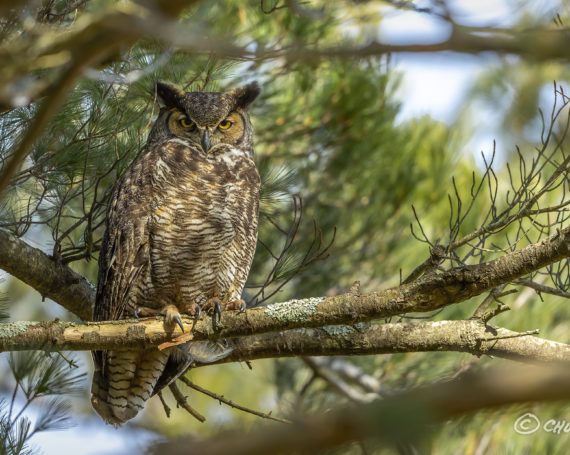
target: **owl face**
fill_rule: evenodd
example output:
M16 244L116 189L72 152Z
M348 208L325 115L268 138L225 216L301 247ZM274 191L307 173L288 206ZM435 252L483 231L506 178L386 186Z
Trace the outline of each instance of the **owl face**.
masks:
M162 137L165 133L185 139L207 154L214 153L225 145L229 145L245 152L249 155L253 156L253 129L247 112L247 108L260 92L256 81L227 93L215 92L185 92L175 86L158 81L155 86L155 91L162 108L152 133L152 139L156 139L157 134Z

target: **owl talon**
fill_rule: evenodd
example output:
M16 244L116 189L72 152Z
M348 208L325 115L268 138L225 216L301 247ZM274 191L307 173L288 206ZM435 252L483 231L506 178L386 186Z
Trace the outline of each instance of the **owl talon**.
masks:
M206 311L209 315L211 310L215 311L216 306L222 305L221 304L220 298L216 297L213 297L209 299L202 305L202 310Z
M217 300L213 303L212 320L212 324L214 331L216 331L219 323L221 322L221 313L222 309L221 304L219 300Z
M222 308L221 303L218 299L215 303L214 310L214 316L218 315L217 316L218 318L218 322L221 322L221 318Z
M181 329L183 333L184 331L183 324L178 309L175 305L167 305L161 312L165 317L165 322L167 326L172 327L176 323Z
M184 334L184 329L182 321L179 314L178 314L173 317L175 322L176 322L181 329L181 330Z
M201 315L202 310L201 309L200 305L194 302L190 302L190 303L183 304L180 308L180 312L193 317L197 315L195 314Z
M193 319L193 331L202 314L202 310L200 306L197 307L196 313Z

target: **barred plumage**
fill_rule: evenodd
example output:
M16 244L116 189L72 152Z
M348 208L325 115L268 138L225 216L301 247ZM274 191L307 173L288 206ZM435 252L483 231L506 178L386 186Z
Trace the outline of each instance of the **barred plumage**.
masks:
M100 255L97 297L93 320L118 320L142 315L165 314L167 324L173 325L180 313L194 314L198 308L212 299L222 299L231 308L241 305L240 298L254 254L257 237L260 180L253 158L253 130L246 109L260 92L255 82L228 93L186 93L168 84L157 83L156 92L163 105L142 154L115 186L107 215L107 226ZM92 403L97 412L109 423L120 424L133 417L143 408L147 400L183 372L192 360L192 345L187 344L164 351L153 349L142 351L101 351L93 353L95 368L92 390Z

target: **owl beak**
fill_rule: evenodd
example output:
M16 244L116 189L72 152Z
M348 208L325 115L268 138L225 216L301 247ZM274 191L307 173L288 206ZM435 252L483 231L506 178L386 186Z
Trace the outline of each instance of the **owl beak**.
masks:
M205 152L207 153L211 146L208 129L205 129L201 140L201 144L204 151Z

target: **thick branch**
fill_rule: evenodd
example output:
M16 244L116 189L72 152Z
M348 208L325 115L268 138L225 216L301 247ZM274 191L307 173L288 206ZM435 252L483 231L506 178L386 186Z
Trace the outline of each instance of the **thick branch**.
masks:
M331 326L315 329L298 329L275 333L246 336L233 339L232 344L235 348L231 354L217 363L251 360L265 358L318 355L332 356L337 355L365 355L408 352L447 351L468 352L478 356L484 354L523 361L570 361L570 345L524 335L501 328L483 324L480 320L382 324L359 324L355 326ZM37 349L50 350L76 350L146 348L157 346L173 338L172 332L165 331L163 322L151 318L133 322L93 323L82 325L65 322L17 322L0 324L0 351Z
M152 453L175 455L188 453L189 443L197 454L209 455L233 453L233 455L307 453L339 446L352 441L371 438L385 442L396 443L415 440L421 435L433 431L433 423L485 409L517 403L570 399L570 371L565 364L537 367L497 368L468 375L463 375L451 381L445 381L419 388L369 404L313 415L299 419L291 425L274 425L254 429L246 434L239 432L222 438L218 436L199 442L186 439L159 444Z
M195 339L233 337L305 327L318 327L341 324L353 324L379 318L412 312L429 311L463 301L568 257L570 253L570 228L566 228L541 241L487 263L460 267L441 273L431 273L411 283L390 289L361 295L351 292L331 297L311 298L286 302L250 309L242 313L224 312L216 332L208 318L204 318L193 327L191 319L187 317L185 322L187 329L194 328ZM2 230L6 242L0 242L0 266L22 280L28 282L39 291L74 312L79 308L86 308L88 296L90 307L93 302L93 294L78 296L78 302L71 298L73 294L65 287L71 284L76 285L78 278L69 269L59 266L46 255L36 250L35 254L42 259L41 263L46 269L38 268L32 274L27 268L28 264L27 257L34 249ZM47 291L55 292L55 290L65 295L65 299L49 296ZM17 253L17 247L28 248L25 254ZM58 286L54 287L51 281L59 275ZM88 317L83 310L82 317ZM4 253L6 249L10 250L9 254Z
M452 351L470 353L477 356L486 355L520 361L544 362L557 361L570 361L570 345L522 334L498 327L486 325L476 320L410 323L370 324L359 324L355 326L330 326L312 329L298 329L275 333L251 336L234 339L235 349L228 357L219 362L228 362L280 357L295 356L374 355L381 354L413 352Z
M149 2L144 6L156 7L155 11L146 10L140 4L126 3L115 5L97 14L83 13L73 26L47 29L37 23L38 35L28 34L9 41L10 45L0 49L0 58L11 63L0 70L0 81L6 86L15 87L14 81L34 70L48 68L59 68L78 56L88 53L93 43L111 59L116 58L112 51L118 46L129 47L139 36L153 37L194 55L215 55L226 58L259 60L272 59L282 59L288 61L340 58L351 59L395 53L431 53L445 51L468 53L492 52L518 55L535 60L569 60L570 54L567 44L570 34L569 28L502 29L491 27L466 27L453 24L451 33L448 39L439 43L425 44L426 40L420 38L417 42L403 45L373 42L365 45L340 45L328 47L317 47L298 45L285 48L273 48L265 46L242 47L232 44L237 40L222 36L204 36L202 23L192 27L187 23L179 24L162 16L175 17L183 8L197 2L193 0L176 1L158 0L153 4ZM39 81L27 89L26 98L33 100L50 91L55 85L52 77L50 82ZM0 94L0 111L13 107L17 98L10 96L12 89Z
M40 250L31 246L4 229L0 229L0 268L21 280L35 289L43 296L55 301L84 320L91 320L92 308L95 298L95 289L90 282L67 266L58 263Z
M227 58L256 60L281 59L288 61L311 61L334 58L355 59L394 53L430 53L448 51L467 53L495 52L501 54L512 54L535 60L570 59L570 51L567 45L570 34L570 28L551 29L541 28L523 30L474 27L466 27L455 24L448 39L439 43L425 44L426 39L418 39L416 43L404 44L395 44L374 42L364 45L341 45L326 47L305 46L301 45L282 48L259 47L254 49L237 46L231 43L235 41L222 36L205 38L203 34L190 28L185 24L164 23L149 21L140 21L133 15L125 26L138 33L150 35L169 43L192 54L212 54Z

